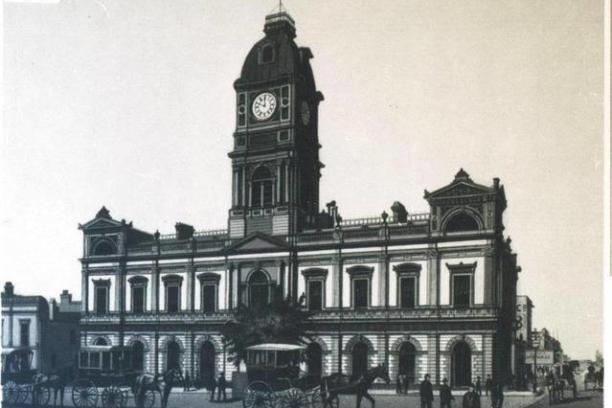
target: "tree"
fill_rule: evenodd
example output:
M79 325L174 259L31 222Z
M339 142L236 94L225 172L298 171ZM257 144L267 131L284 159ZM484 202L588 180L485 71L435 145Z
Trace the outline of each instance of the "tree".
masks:
M234 314L233 318L227 322L220 331L225 340L228 352L232 355L233 363L239 368L241 363L246 357L246 348L252 345L263 343L277 343L306 344L313 339L306 333L305 324L311 314L303 306L304 300L302 296L297 303L289 297L283 298L278 287L276 287L272 302L257 308L245 306L241 304Z

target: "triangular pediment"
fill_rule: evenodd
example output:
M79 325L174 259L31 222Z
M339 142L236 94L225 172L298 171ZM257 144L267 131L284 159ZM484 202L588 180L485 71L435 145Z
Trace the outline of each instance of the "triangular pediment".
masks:
M287 250L287 244L283 241L262 233L256 232L244 238L227 248L227 252L259 252L278 251Z
M449 185L435 191L429 194L427 198L429 199L453 197L473 195L479 195L491 193L495 190L494 189L471 182L461 181L457 181L459 182L454 182Z
M80 229L85 230L98 229L115 228L121 226L121 222L112 219L102 218L96 218L80 226Z

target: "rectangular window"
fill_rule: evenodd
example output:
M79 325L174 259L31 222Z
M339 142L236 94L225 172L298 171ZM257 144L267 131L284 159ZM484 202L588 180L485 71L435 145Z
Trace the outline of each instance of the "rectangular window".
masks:
M466 308L470 306L471 300L471 275L465 274L458 275L453 275L453 303L454 307L462 308Z
M88 353L83 351L83 352L80 353L80 357L79 364L81 368L87 368L88 366Z
M30 320L20 320L20 346L29 346L30 344Z
M108 287L101 287L99 286L95 288L95 311L99 314L103 314L108 312Z
M215 312L216 306L216 285L212 284L207 284L202 286L202 311L205 313L210 313Z
M109 352L103 352L102 355L102 370L105 371L110 371L111 367L111 353Z
M308 304L309 310L314 311L318 311L322 310L323 302L323 282L320 280L311 280L308 284Z
M144 312L145 308L145 287L141 286L136 286L132 288L132 312L140 314Z
M96 352L92 352L91 354L90 352L90 362L89 367L92 368L100 368L100 353Z
M178 313L180 308L180 297L179 286L168 286L166 291L167 301L166 300L167 306L167 312L172 313Z
M353 290L354 308L367 308L369 304L368 300L369 296L369 281L366 279L355 279L353 282Z
M412 277L405 278L400 278L400 287L401 293L400 304L402 308L414 308L416 304L416 278Z

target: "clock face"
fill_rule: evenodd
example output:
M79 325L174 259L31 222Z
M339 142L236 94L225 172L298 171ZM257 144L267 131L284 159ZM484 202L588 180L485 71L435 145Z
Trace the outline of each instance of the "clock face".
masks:
M258 95L253 102L252 106L252 110L253 114L257 120L264 120L268 119L272 116L275 111L277 104L276 98L271 92L265 92Z
M310 118L311 117L310 110L308 103L304 100L301 105L301 116L303 124L306 126L309 124Z

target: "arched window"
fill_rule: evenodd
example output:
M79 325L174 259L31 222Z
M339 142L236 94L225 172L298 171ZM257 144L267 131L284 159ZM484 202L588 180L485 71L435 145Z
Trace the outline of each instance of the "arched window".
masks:
M108 344L107 340L103 337L99 337L94 341L94 345L99 346L107 346Z
M265 207L273 205L273 176L267 168L262 166L255 171L252 177L251 205L254 207Z
M140 372L144 371L144 344L140 341L134 341L131 346L132 350L132 366L134 370Z
M466 213L460 213L455 215L447 222L446 227L446 232L474 231L479 229L477 221L470 215Z
M274 61L274 49L272 45L271 44L267 44L261 48L261 63L269 63Z
M269 302L269 284L268 279L264 272L259 270L254 272L249 279L249 303L251 307L259 308L265 305Z
M93 255L98 255L96 256L105 255L111 255L115 253L115 248L112 243L106 240L102 240L97 243L96 243L93 249Z

